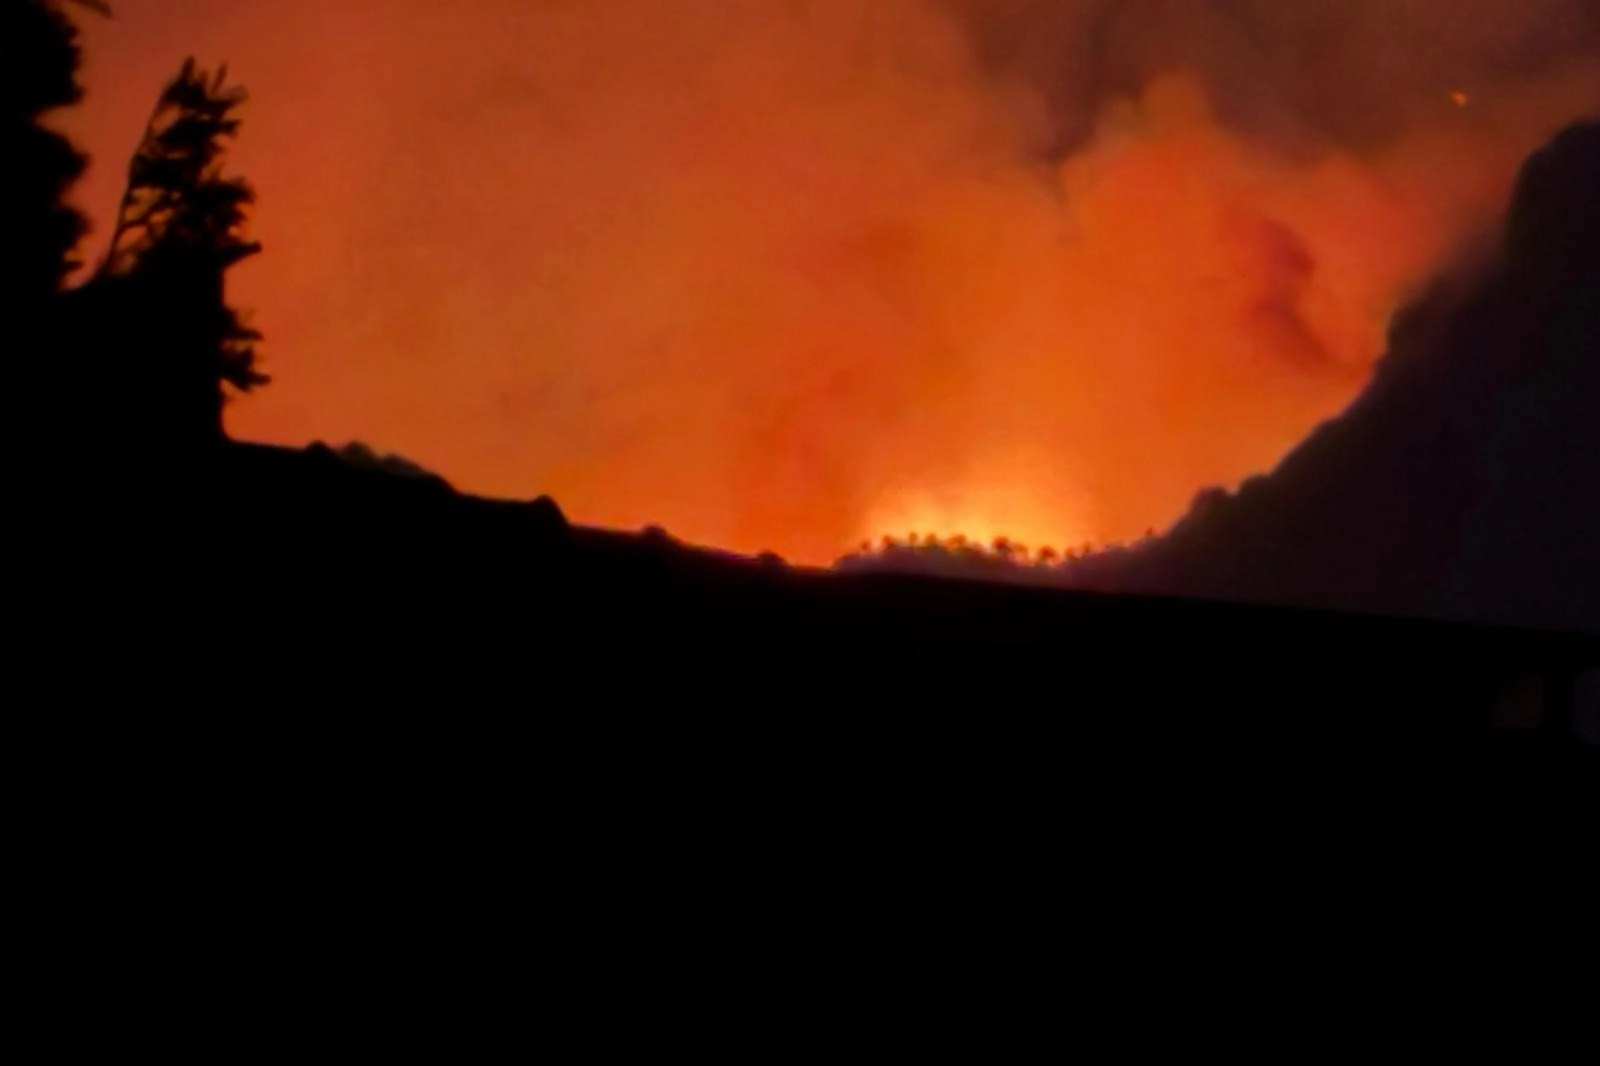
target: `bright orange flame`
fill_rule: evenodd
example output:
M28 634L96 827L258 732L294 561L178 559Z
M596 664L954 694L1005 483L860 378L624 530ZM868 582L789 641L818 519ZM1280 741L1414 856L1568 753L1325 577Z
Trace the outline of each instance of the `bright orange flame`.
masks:
M863 527L862 541L873 541L882 534L905 540L913 536L923 539L931 537L947 542L959 536L979 545L989 545L1001 537L1036 552L1049 547L1061 552L1087 540L1081 529L1063 521L1052 505L1039 494L1024 491L1014 495L998 497L983 493L970 495L960 489L903 496L873 512Z

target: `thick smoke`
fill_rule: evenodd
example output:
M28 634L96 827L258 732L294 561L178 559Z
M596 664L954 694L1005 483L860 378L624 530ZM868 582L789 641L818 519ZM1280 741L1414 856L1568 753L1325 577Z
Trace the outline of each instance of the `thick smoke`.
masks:
M1082 145L1108 101L1137 94L1161 73L1184 69L1202 80L1229 129L1255 135L1278 151L1339 149L1364 153L1391 147L1419 129L1439 126L1439 102L1458 92L1493 107L1506 87L1532 84L1561 68L1592 69L1600 47L1600 6L1583 0L1214 0L947 0L974 32L981 54L995 70L1026 80L1045 100L1050 118L1047 143L1056 155Z
M232 412L235 433L282 442L355 437L410 456L467 489L524 497L551 493L578 522L664 526L689 539L820 562L876 532L1006 533L1033 544L1128 538L1176 520L1197 489L1263 471L1364 386L1392 310L1498 215L1520 160L1561 125L1600 106L1600 22L1588 0L1129 1L731 0L714 4L635 0L383 0L120 0L117 21L93 28L82 137L98 159L83 197L102 220L148 101L185 54L227 61L255 95L236 162L262 191L257 227L268 253L240 271L237 300L258 310L274 385Z

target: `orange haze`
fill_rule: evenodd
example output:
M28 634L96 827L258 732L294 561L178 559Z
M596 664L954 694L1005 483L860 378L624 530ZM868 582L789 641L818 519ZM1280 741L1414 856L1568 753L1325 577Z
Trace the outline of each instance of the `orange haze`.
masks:
M1205 22L1199 0L1134 0L1114 13L1102 3L953 0L475 0L116 0L117 20L89 26L88 102L66 122L98 159L80 194L101 232L126 158L157 88L189 52L230 69L254 94L234 163L261 191L255 227L268 253L238 271L233 292L265 331L270 387L232 408L234 434L282 443L358 439L432 467L465 489L524 498L548 492L578 521L631 528L655 522L688 539L824 562L878 532L1006 533L1034 546L1128 538L1176 520L1198 489L1262 472L1363 387L1394 306L1495 217L1520 159L1560 125L1600 103L1600 72L1584 0L1292 4L1327 21ZM1093 17L1113 27L1085 45Z

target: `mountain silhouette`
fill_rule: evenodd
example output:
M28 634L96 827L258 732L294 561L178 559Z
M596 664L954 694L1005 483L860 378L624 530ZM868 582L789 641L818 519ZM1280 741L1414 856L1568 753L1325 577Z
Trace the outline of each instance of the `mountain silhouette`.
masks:
M1452 273L1397 318L1372 385L1342 416L1321 426L1270 475L1251 479L1236 493L1207 492L1169 535L1096 578L1095 584L1215 598L1600 631L1600 260L1600 122L1570 127L1525 164L1499 246L1489 260Z

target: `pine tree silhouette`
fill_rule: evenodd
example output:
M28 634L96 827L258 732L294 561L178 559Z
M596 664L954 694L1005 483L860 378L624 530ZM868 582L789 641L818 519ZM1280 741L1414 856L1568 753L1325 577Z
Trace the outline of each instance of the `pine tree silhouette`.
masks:
M243 235L254 193L247 181L224 174L224 152L242 125L236 111L246 100L244 89L228 86L226 67L211 75L190 59L159 97L131 166L116 225L94 279L82 291L88 317L105 325L91 345L116 386L114 421L131 436L162 447L192 448L223 440L222 410L229 390L244 393L270 380L258 370L255 347L262 337L225 299L226 271L262 249Z
M247 208L255 202L254 191L246 181L223 174L226 143L237 136L242 122L235 112L248 98L244 89L228 86L226 65L210 76L191 57L160 97L132 163L118 218L101 274L128 276L155 272L204 278L209 311L216 311L218 378L243 392L270 380L256 369L254 344L261 339L222 299L220 289L225 271L262 251L259 243L243 237Z

